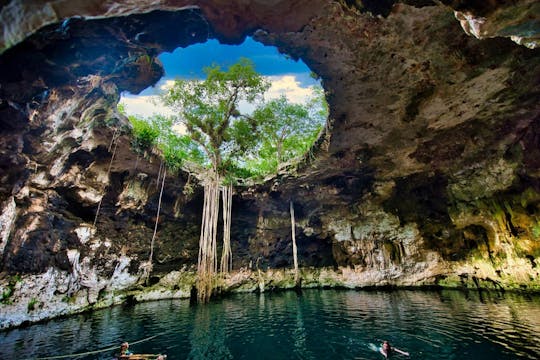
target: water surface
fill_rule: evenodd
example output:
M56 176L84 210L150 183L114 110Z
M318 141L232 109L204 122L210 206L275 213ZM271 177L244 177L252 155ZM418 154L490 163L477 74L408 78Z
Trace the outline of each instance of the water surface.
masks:
M132 342L131 350L138 353L167 353L170 360L181 359L380 359L384 357L371 349L385 339L395 346L411 353L410 359L540 359L540 298L536 296L450 291L431 292L413 291L361 291L305 290L301 295L291 292L267 294L240 294L217 300L205 306L190 306L187 300L160 301L118 307L62 319L0 333L0 359L30 359L59 356L69 359L112 359L115 350L80 357L75 354L116 347L123 341Z

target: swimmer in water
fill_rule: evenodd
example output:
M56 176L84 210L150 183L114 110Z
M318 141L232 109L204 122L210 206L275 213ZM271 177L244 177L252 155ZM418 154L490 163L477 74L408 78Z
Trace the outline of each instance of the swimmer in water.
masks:
M394 352L397 353L407 356L409 356L409 353L401 350L394 347L391 347L388 341L384 341L382 345L379 350L380 353L386 358L390 357Z

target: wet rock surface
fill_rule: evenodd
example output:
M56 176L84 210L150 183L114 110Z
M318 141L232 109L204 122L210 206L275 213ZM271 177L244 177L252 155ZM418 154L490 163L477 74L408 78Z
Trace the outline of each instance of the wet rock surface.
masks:
M160 160L156 154L139 155L131 149L130 123L115 109L121 90L136 93L158 81L163 72L157 54L214 37L230 43L240 42L246 34L305 62L322 78L330 107L329 127L302 164L255 188L237 187L233 201L233 273L223 281L222 291L251 291L293 287L289 202L293 202L296 215L296 234L303 286L434 286L540 290L540 101L540 59L538 51L502 38L480 40L465 34L450 7L434 6L430 1L378 2L325 1L311 2L207 2L179 11L185 3L116 3L115 8L101 2L74 1L63 7L11 0L0 8L2 19L34 12L35 16L4 23L3 43L11 46L0 55L0 241L1 291L0 317L2 327L126 301L189 296L194 282L203 192L185 173L167 175L157 231L153 268L147 267L159 196ZM526 9L497 24L498 15L509 12L507 4L474 6L464 2L443 2L459 12L481 17L498 29L520 21L536 5L522 0L520 9ZM497 30L482 30L481 38L497 36ZM74 15L100 17L88 20ZM183 191L194 185L194 192Z

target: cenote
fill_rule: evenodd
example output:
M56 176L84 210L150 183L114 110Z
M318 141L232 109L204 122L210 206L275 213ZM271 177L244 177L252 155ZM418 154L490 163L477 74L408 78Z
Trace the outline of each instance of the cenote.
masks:
M372 349L385 339L395 346L410 353L410 359L537 359L540 355L540 346L537 340L540 332L540 297L504 293L443 291L382 291L314 290L231 295L202 306L190 306L187 300L158 301L116 307L47 322L0 333L0 357L4 359L22 358L27 359L49 358L98 359L111 359L115 350L82 356L73 355L115 347L123 341L132 342L130 348L136 353L166 353L169 359L379 359L383 356Z
M134 353L165 353L171 359L382 359L376 348L385 340L417 359L540 359L540 81L539 7L530 0L500 1L237 0L113 1L4 0L0 2L0 346L0 359L111 359L125 340Z

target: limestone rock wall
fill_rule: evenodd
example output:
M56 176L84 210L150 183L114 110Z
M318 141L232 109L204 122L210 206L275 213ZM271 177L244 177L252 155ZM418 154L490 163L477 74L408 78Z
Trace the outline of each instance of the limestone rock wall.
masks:
M139 156L131 149L130 126L126 118L115 110L118 99L118 89L112 82L98 82L81 83L77 88L56 89L52 92L47 103L42 103L37 111L33 112L26 129L10 132L8 136L22 138L20 152L14 154L3 149L2 160L9 163L12 156L19 158L25 171L6 167L6 176L15 179L15 183L4 184L0 251L2 274L0 317L1 328L92 308L106 306L126 300L126 290L155 280L149 279L148 255L156 217L159 192L157 178L161 160L151 154L145 157ZM191 201L182 194L184 182L183 174L166 178L166 200L160 215L162 223L157 241L152 270L159 274L193 265L197 255L198 227L197 220L201 212L184 206Z
M297 1L293 3L284 0L262 1L218 0L210 1L171 1L167 0L153 1L116 1L112 3L99 0L77 0L65 1L11 0L0 6L0 18L3 25L0 41L0 53L11 47L44 26L77 16L96 18L120 16L149 12L155 10L167 10L171 11L200 7L221 34L230 39L238 38L246 29L263 28L272 31L298 31L307 19L317 13L328 1ZM510 37L517 42L533 48L537 48L540 30L538 2L531 0L488 2L444 0L439 3L445 4L455 11L455 16L465 32L478 38L499 37ZM379 2L367 1L339 1L334 2L354 7L360 11L386 16L392 9L393 5L403 3L419 7L440 4L430 0L404 0ZM282 14L294 14L294 18L289 16L282 16Z

